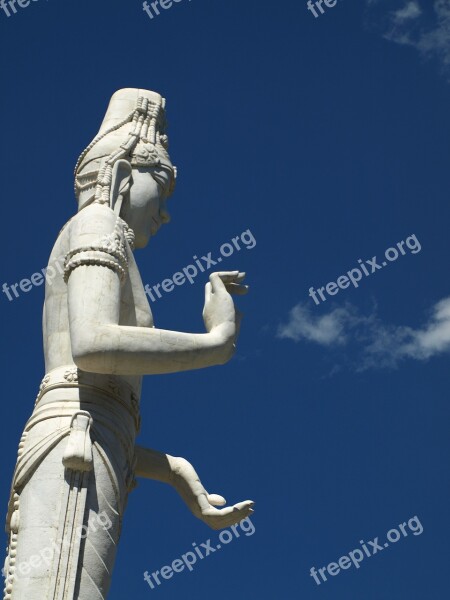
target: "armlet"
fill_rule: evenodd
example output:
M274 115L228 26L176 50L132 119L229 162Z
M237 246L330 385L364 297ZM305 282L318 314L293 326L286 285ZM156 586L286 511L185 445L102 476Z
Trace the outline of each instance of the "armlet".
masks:
M65 255L64 272L64 279L66 284L73 270L80 266L100 266L109 268L118 274L122 282L126 279L128 271L128 262L127 251L125 243L125 234L122 225L117 221L114 231L110 234L106 235L89 245L81 246L70 251Z

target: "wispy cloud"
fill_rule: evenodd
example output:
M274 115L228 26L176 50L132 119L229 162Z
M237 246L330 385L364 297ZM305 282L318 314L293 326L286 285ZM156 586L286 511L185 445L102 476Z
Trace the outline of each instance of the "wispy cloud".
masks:
M387 2L386 0L367 0L371 22L376 21L383 22L383 35L388 40L402 45L406 45L416 48L424 59L438 58L445 74L450 77L450 0L396 0ZM378 14L381 9L385 10L384 17ZM391 9L394 3L395 8Z
M443 299L433 306L426 321L422 327L416 329L408 326L386 324L377 316L376 308L368 315L361 314L356 307L350 304L332 310L325 315L317 316L313 313L314 309L302 303L295 306L290 312L287 322L278 328L277 337L294 341L314 343L331 349L335 347L348 349L349 354L354 354L357 358L351 360L357 370L365 370L371 368L396 368L402 360L411 359L423 361L450 351L450 296Z
M413 19L415 19L422 15L422 11L417 1L418 0L413 0L408 2L403 8L397 10L392 13L392 17L395 22L399 24L409 23Z
M344 329L345 324L349 316L347 309L336 309L326 315L318 317L314 317L311 313L310 308L298 303L291 311L288 323L279 327L278 333L278 337L282 338L286 338L296 341L305 340L315 342L322 345L329 346L335 344L343 344L346 340Z

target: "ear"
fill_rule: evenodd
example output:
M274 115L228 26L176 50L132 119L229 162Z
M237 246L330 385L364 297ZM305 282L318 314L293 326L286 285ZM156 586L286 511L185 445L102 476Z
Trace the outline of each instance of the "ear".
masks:
M129 191L131 183L132 168L129 162L125 160L119 160L114 164L112 178L110 196L110 208L119 215L121 209L123 200L127 195Z

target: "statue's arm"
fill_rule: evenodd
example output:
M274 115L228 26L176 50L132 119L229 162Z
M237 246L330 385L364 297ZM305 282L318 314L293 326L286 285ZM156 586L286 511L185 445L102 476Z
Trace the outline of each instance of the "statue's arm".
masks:
M242 520L253 513L254 502L249 501L240 502L233 506L218 509L214 506L223 506L226 502L222 496L208 493L202 484L193 466L184 458L171 456L154 450L136 446L136 476L160 481L171 485L177 491L193 514L212 528L219 529L227 527Z
M113 255L91 250L82 252L83 248L97 247L99 240L112 233L117 221L116 215L108 207L94 206L85 209L71 222L69 259L66 263L67 267L68 303L72 353L75 364L83 370L91 372L122 375L162 374L202 368L226 363L234 353L234 346L237 330L236 315L233 302L223 282L228 277L231 286L242 287L236 283L236 272L221 277L214 273L207 287L204 318L208 333L199 334L178 332L153 328L125 326L119 325L119 317L123 264Z

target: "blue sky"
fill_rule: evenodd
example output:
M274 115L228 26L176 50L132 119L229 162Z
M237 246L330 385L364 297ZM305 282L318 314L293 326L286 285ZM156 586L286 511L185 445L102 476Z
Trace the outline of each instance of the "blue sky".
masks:
M0 113L3 216L3 254L1 283L14 284L44 268L60 227L74 214L73 170L77 157L97 131L111 93L124 86L159 90L167 99L171 156L179 171L178 189L168 203L173 220L136 256L145 284L157 284L208 252L217 258L221 245L249 229L257 244L223 259L221 268L246 270L251 293L237 302L245 314L236 358L226 366L193 373L148 377L143 387L141 444L190 459L209 491L224 495L230 501L255 500L254 534L237 539L151 591L142 574L155 571L209 538L217 545L218 535L193 518L172 489L144 480L130 497L109 599L136 598L296 599L435 600L448 596L450 420L449 398L450 296L446 266L449 253L450 75L450 1L340 1L315 18L304 1L183 0L150 20L139 1L35 1L8 17L0 11L1 79ZM43 371L41 324L43 288L35 286L11 301L1 293L0 310L3 325L2 494L5 512L19 437L31 411ZM151 304L157 327L184 331L202 331L204 273ZM416 516L424 533L407 537L317 586L309 571L324 567L376 537L385 540L387 532ZM343 288L316 304L309 294L374 259L387 265ZM389 248L398 248L398 258L390 262L383 257Z

